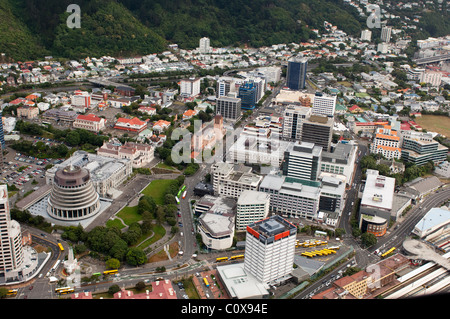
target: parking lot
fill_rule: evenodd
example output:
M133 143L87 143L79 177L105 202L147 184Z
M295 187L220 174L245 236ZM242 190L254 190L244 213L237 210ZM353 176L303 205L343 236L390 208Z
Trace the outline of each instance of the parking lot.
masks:
M21 196L44 185L45 185L45 167L49 164L61 163L62 159L42 159L22 154L10 148L7 148L8 154L3 159L3 168L1 172L0 179L5 183L9 185L15 185L19 190Z

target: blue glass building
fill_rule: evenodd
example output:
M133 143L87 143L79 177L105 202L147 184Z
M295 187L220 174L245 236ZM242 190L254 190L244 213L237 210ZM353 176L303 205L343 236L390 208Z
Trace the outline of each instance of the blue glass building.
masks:
M257 89L256 85L252 82L247 82L245 83L239 87L239 96L238 96L241 100L241 109L253 110L256 106L257 100Z
M289 89L296 90L300 90L305 88L306 79L307 65L307 59L293 59L288 62L287 75L287 79L286 84Z
M5 149L6 147L4 136L3 123L1 119L0 121L0 141L2 149ZM0 119L2 118L2 114L0 111Z

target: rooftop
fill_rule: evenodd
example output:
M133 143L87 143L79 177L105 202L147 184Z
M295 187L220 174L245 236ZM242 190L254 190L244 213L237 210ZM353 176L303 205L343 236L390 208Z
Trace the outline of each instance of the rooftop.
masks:
M267 203L270 199L270 195L268 193L250 190L244 190L239 197L237 203L239 205L254 205L263 204Z
M219 275L225 286L226 286L231 298L243 299L250 298L259 298L269 295L268 287L259 281L252 275L244 270L244 263L239 263L235 264L217 266L217 270Z
M386 177L378 174L380 173L375 170L367 170L367 176L364 190L361 202L361 206L368 206L375 207L383 209L391 210L393 206L393 200L395 184L395 178Z
M415 229L425 232L434 227L442 224L450 220L450 212L448 209L438 208L434 207L436 208L431 208L421 220L415 225Z

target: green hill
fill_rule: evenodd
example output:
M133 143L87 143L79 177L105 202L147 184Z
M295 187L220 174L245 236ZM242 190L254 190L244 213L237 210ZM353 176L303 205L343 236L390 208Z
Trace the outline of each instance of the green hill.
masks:
M41 45L40 45L38 40L27 27L24 23L13 14L12 8L8 0L0 0L0 53L6 53L8 58L13 58L16 60L25 60L37 56L43 56L49 52Z
M81 7L81 29L69 29L66 25L66 20L69 15L65 10L72 0L0 0L0 52L5 52L16 60L37 58L49 53L57 57L76 58L105 55L128 56L160 52L166 48L167 42L176 43L182 48L191 49L197 47L200 37L209 37L213 47L233 45L238 46L245 45L256 47L281 43L299 42L317 37L312 29L323 30L323 22L327 21L337 26L348 34L358 37L362 28L366 28L366 22L353 7L344 4L343 0L154 0L79 0L75 2ZM429 36L438 36L449 30L448 13L426 11L421 22L422 30L412 31L422 38Z
M190 48L197 48L199 38L206 36L210 38L213 46L240 45L247 44L254 47L283 43L304 41L315 36L311 29L316 28L321 29L325 20L337 25L348 33L355 34L360 33L361 25L356 10L349 6L345 6L341 0L254 0L250 1L239 0L143 0L138 2L131 0L121 0L121 2L147 26L156 30L169 41L176 43L181 47Z

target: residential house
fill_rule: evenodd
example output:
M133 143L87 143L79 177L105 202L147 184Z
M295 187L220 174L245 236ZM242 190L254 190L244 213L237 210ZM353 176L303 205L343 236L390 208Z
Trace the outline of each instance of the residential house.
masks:
M156 131L160 132L165 130L172 124L169 122L164 120L160 120L153 124L153 130Z

